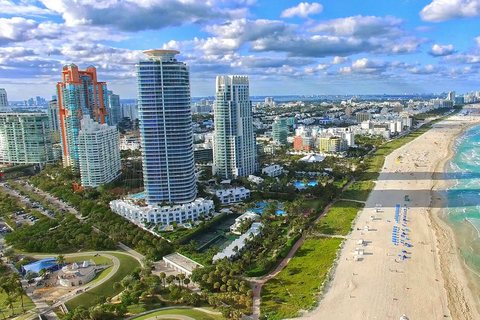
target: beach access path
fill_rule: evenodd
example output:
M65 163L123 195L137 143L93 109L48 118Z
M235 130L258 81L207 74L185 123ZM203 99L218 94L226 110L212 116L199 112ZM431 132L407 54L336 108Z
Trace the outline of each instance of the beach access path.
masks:
M432 176L438 163L448 156L450 143L465 127L479 122L478 111L473 115L455 115L436 124L426 133L387 156L375 187L371 193L356 221L353 230L344 243L332 280L326 287L326 293L316 309L303 315L302 319L334 319L338 320L387 319L399 319L404 313L411 319L480 319L474 307L465 282L466 277L463 268L454 268L456 284L462 290L457 290L457 294L463 294L465 306L448 306L457 302L447 298L447 293L451 288L446 287L441 268L436 236L429 213L433 183ZM393 226L405 229L405 238L398 238L410 243L410 247L392 244ZM401 214L407 204L407 222L402 226L403 218L398 224L394 218L397 204L401 206ZM365 253L359 256L359 261L354 261L354 253L359 246ZM365 247L357 244L361 238L368 243ZM404 201L407 194L410 201Z

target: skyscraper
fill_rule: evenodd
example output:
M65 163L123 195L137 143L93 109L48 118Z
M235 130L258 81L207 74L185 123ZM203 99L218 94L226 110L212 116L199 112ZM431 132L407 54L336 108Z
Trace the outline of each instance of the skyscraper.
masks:
M17 164L38 164L42 166L48 163L54 162L50 124L48 115L44 113L0 113L0 163Z
M121 165L119 145L119 135L116 127L105 124L99 124L91 119L89 115L85 115L81 121L81 129L79 132L79 161L82 187L97 187L103 184L108 183L118 178L121 173Z
M121 117L122 109L121 111L120 96L118 95L113 93L113 92L109 90L107 91L108 95L108 106L107 111L108 115L109 125L113 126L117 125L120 121L122 116Z
M272 125L272 138L274 142L282 144L286 144L287 142L288 132L287 119L283 118L276 117L273 124Z
M0 88L0 108L7 108L9 106L7 97L7 93L5 89L4 88Z
M52 100L49 102L48 117L49 115L50 127L51 129L53 142L56 143L60 142L60 130L59 115L59 111L58 107L57 100Z
M152 205L164 202L175 203L186 203L194 201L197 193L194 162L192 126L192 117L190 105L190 92L189 69L185 63L176 60L175 55L180 52L173 50L149 50L143 52L148 56L148 60L141 61L137 64L138 106L140 125L144 184L147 203Z
M78 134L80 129L80 122L84 115L90 115L94 121L101 124L107 123L108 119L106 110L107 100L107 87L106 82L97 82L97 75L95 67L90 66L84 71L80 71L74 63L68 66L64 66L62 72L62 81L57 84L58 101L61 132L62 148L62 158L64 166L71 166L73 170L79 171L78 150Z
M213 172L223 178L235 178L239 176L247 176L254 173L257 165L256 158L256 143L253 128L252 106L249 97L249 80L247 76L229 75L217 76L216 81L216 95L214 105L215 139L214 142L214 163Z

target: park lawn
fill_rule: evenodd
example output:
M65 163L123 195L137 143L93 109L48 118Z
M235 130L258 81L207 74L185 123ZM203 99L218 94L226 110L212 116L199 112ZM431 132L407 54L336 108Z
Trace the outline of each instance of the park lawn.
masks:
M140 267L140 263L135 259L130 256L119 253L113 253L109 252L109 254L118 258L120 262L120 266L118 271L109 279L101 285L85 292L76 297L71 300L67 301L65 304L70 311L81 305L82 306L89 307L95 305L96 300L100 297L112 297L120 293L123 289L121 288L113 289L113 284L120 281L127 275L131 274L135 268Z
M113 264L112 260L106 257L102 256L100 256L94 257L94 254L90 255L92 256L86 255L87 256L70 257L66 257L65 260L66 263L81 262L86 261L84 260L90 261L90 260L94 262L94 263L98 265L101 264Z
M195 309L170 309L168 310L164 310L151 313L133 319L142 320L150 318L155 316L166 315L182 315L190 317L197 320L223 320L224 318L220 315L209 314Z
M7 297L7 294L0 292L0 307L3 312L6 316L10 316L11 314L11 309L8 307L4 305L4 302ZM24 296L23 298L24 302L24 307L25 311L31 310L31 309L35 308L35 305L28 296ZM21 301L19 298L18 299L14 304L14 314L16 315L20 315L22 314Z
M346 235L350 232L353 221L357 215L358 211L364 207L365 204L351 201L338 201L332 206L325 217L323 217L315 228L316 231L322 234L341 235Z
M128 313L133 314L139 314L143 312L156 309L161 308L166 306L165 303L160 300L157 296L152 296L154 297L148 297L144 299L140 299L139 303L134 305L129 306L127 307Z
M366 201L370 193L373 189L375 185L376 184L372 181L357 181L351 184L350 184L346 191L344 193L342 197L342 198L347 199L353 200Z
M320 292L323 282L327 279L327 275L337 255L337 251L340 245L343 240L338 238L309 238L304 242L295 255L286 266L275 278L268 281L262 288L260 309L261 313L260 319L262 319L267 315L268 319L280 319L294 317L298 316L300 310L308 310L317 305L317 297Z

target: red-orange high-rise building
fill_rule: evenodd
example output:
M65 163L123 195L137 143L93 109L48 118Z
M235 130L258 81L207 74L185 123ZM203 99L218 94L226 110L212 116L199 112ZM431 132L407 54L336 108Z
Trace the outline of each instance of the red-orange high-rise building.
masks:
M92 119L101 124L107 123L107 84L104 82L98 82L97 79L96 67L90 66L84 71L79 70L76 65L71 64L63 67L62 74L62 82L57 83L58 102L62 144L62 158L64 167L71 166L73 170L79 171L78 138L78 134L80 130L80 122L84 114L90 115Z

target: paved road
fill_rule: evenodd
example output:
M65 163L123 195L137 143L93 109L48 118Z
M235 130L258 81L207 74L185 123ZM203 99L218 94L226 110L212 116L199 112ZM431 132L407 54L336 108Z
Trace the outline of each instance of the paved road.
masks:
M49 218L53 220L53 216L50 216L46 211L42 210L39 208L33 208L32 205L32 201L28 199L23 196L16 190L7 188L4 183L1 183L0 186L3 192L18 199L20 201L32 209L37 211Z

